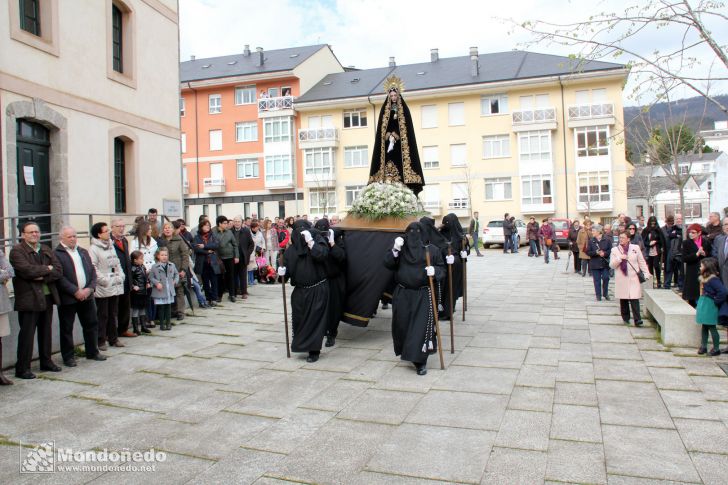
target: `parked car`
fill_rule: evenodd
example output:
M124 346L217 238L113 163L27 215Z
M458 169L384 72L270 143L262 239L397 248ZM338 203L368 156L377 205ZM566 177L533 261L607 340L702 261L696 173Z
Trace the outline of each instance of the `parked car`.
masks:
M560 218L551 218L554 226L556 243L562 248L568 248L569 242L568 237L569 229L571 225L572 221L570 219Z
M500 220L491 220L483 229L482 243L484 248L486 248L490 245L504 245L503 224L503 219ZM518 218L515 223L518 234L518 240L519 246L527 245L528 243L526 233L526 224Z

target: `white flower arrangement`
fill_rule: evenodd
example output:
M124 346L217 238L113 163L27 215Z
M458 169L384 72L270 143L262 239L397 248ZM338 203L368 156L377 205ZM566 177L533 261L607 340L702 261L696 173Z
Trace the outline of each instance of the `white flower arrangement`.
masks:
M411 189L399 182L375 182L363 188L353 204L349 214L359 217L374 220L390 217L397 218L404 218L421 215L425 213L419 200Z

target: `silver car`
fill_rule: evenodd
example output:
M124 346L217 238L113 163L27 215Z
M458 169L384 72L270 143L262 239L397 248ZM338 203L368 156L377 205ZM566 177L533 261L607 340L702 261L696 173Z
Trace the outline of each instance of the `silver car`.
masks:
M504 244L503 223L505 221L501 220L492 220L488 222L487 226L483 228L482 242L484 247L496 244L501 246ZM518 246L528 245L526 229L526 224L521 219L515 219L515 223L518 234Z

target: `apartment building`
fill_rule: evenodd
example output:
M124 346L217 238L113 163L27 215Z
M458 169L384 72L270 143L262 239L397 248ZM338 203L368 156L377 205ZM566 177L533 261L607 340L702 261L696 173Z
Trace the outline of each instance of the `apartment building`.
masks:
M387 67L329 74L295 101L293 106L302 124L297 136L302 153L306 212L314 216L337 213L343 216L367 181L377 119L384 99L383 80L393 74L404 80L404 95L411 112L427 186L420 196L426 208L438 217L450 212L466 218L474 211L480 211L481 220L501 218L506 211L520 217L575 217L590 213L594 219L627 210L626 178L627 168L623 139L622 88L629 71L624 65L592 61L578 66L570 58L522 51L482 54L472 47L466 57L440 58L437 48L430 51L430 62L398 66L392 57Z
M0 6L0 106L2 181L0 185L3 217L36 217L44 232L57 231L62 223L72 223L82 230L88 230L89 217L67 215L71 213L121 214L146 213L148 208L181 207L178 99L179 32L177 0L11 0ZM18 224L16 220L4 224L5 238L10 240Z
M205 213L213 218L219 214L269 217L305 213L301 156L296 139L300 121L293 106L295 100L329 73L343 72L342 67L327 44L265 51L261 47L252 52L246 44L242 54L204 59L193 58L180 64L180 103L183 188L187 216L194 226L199 215Z

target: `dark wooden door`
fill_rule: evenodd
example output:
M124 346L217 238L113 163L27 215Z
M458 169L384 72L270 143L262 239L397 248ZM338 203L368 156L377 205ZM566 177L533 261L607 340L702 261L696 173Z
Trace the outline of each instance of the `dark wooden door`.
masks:
M18 213L20 217L19 226L30 220L36 220L43 234L50 233L50 217L39 215L51 213L49 170L49 155L50 145L49 130L41 125L20 119L17 123L17 173L18 195Z

